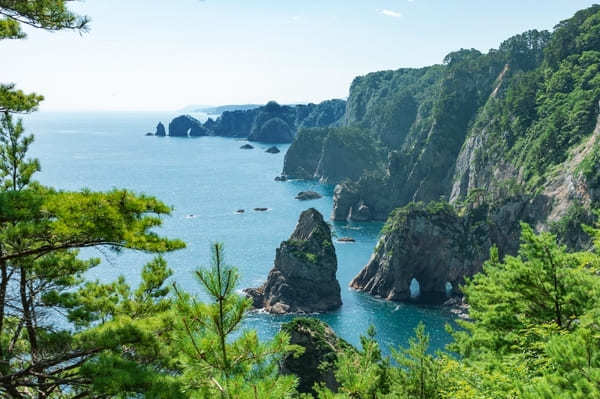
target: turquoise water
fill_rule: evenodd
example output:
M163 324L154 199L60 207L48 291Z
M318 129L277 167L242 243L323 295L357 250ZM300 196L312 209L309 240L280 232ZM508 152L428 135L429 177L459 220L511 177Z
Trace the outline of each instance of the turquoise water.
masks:
M188 244L186 249L167 255L175 280L188 291L203 295L192 275L194 269L208 263L210 242L224 241L227 262L241 271L241 288L257 286L263 282L272 266L276 247L291 234L302 210L313 206L328 218L332 208L332 187L304 181L274 182L274 177L280 174L287 145L280 146L281 154L264 153L267 146L253 143L255 150L239 150L241 142L234 139L206 137L192 139L145 137L145 133L152 130L160 119L166 124L174 115L166 113L39 113L26 117L25 128L37 136L31 153L42 162L42 172L37 176L40 182L63 189L77 190L83 188L106 190L117 187L156 196L174 208L172 216L165 218L161 234L182 239ZM357 243L336 243L338 262L338 279L342 287L343 307L335 312L316 316L330 324L339 335L355 345L371 323L376 327L379 339L387 353L390 346L405 345L420 320L426 323L434 350L443 347L450 339L443 326L453 319L445 310L420 306L389 303L348 289L348 284L367 262L376 243L381 223L339 223L335 222L334 228L338 236L352 236ZM152 257L132 251L117 254L88 250L83 255L103 258L103 264L89 274L91 279L111 280L122 274L133 284L138 283L141 267ZM247 325L258 330L262 338L272 336L289 317L254 313L247 319ZM309 189L324 194L322 199L302 203L294 199L297 192ZM253 212L254 207L269 207L269 212ZM243 215L234 213L238 209L246 209Z

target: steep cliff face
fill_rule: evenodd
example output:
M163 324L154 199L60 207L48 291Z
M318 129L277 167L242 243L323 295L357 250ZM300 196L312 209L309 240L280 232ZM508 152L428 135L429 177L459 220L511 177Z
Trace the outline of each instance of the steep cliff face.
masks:
M520 221L531 224L539 231L547 230L556 233L561 241L574 249L586 248L591 244L580 224L595 222L593 210L598 208L600 181L599 109L600 93L600 7L594 6L559 24L554 33L531 31L508 40L487 55L459 52L447 64L450 71L456 57L456 69L442 79L430 119L417 117L415 123L426 127L416 134L409 133L400 149L390 151L386 172L378 176L362 176L356 181L344 183L336 188L333 218L338 219L354 218L356 208L363 208L359 217L383 218L391 209L408 204L390 214L383 235L368 265L352 282L353 287L391 300L407 300L410 296L410 283L413 278L419 282L423 294L441 298L449 285L455 287L466 277L480 271L491 245L497 245L502 254L515 254L519 243ZM441 197L445 206L434 207L410 202L436 200ZM498 76L492 80L486 70Z
M289 177L287 178L306 179L311 179L315 178L315 172L319 163L324 140L329 132L329 128L309 128L300 130L285 155L282 175Z
M295 229L289 240L282 242L280 247L276 251L274 266L263 286L245 291L253 300L255 307L264 309L268 312L280 314L287 313L302 313L323 312L333 310L341 306L340 286L336 278L337 264L335 249L332 242L330 228L321 215L317 210L310 208L302 213Z

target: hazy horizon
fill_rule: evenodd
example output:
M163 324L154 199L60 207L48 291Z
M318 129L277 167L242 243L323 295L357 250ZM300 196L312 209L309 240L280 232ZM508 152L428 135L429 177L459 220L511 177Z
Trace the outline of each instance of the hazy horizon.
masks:
M40 109L44 111L176 111L190 105L262 104L270 100L286 103L318 102L333 98L345 98L354 77L375 71L405 67L419 67L440 63L447 53L462 48L475 48L485 53L511 36L529 29L549 29L578 10L592 5L595 1L579 0L546 1L542 7L534 0L510 0L492 4L483 4L462 0L451 3L441 0L312 1L292 2L225 0L180 0L167 4L161 0L89 0L72 4L75 10L92 18L90 32L80 35L74 32L51 33L27 29L28 39L1 43L12 63L0 65L3 81L16 83L18 88L43 94L46 99Z

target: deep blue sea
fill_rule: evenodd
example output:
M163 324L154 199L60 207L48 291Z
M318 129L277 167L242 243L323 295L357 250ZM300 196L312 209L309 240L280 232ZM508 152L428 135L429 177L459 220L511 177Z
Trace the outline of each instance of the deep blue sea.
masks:
M309 207L317 208L328 219L332 209L332 187L305 181L274 182L274 177L281 173L284 155L289 145L280 145L280 154L269 154L264 151L268 146L254 143L255 150L238 149L244 143L234 139L214 137L191 138L145 137L145 133L153 130L159 120L167 125L175 113L128 113L124 112L62 113L41 112L25 117L25 128L36 137L31 154L41 161L43 171L36 176L41 183L69 190L127 188L136 192L155 196L175 208L171 217L164 218L164 226L158 231L163 235L184 240L188 248L166 255L174 274L173 279L188 291L203 296L201 290L192 273L197 267L208 265L210 243L216 241L224 242L227 263L236 266L241 274L241 289L261 285L272 267L276 249L293 231L301 211ZM336 223L332 224L338 236L349 236L356 239L356 243L335 243L338 260L338 279L342 287L343 306L336 312L315 316L329 323L338 335L356 345L371 323L375 326L383 349L406 345L419 321L426 323L433 349L441 348L451 339L443 327L454 319L445 309L387 302L348 289L348 284L367 262L374 248L381 227L380 223ZM86 249L81 256L103 257L103 263L88 274L92 279L111 280L123 274L131 284L137 284L141 268L152 256L131 251L115 254ZM252 313L246 321L247 327L256 328L263 339L272 336L289 317ZM324 194L322 199L304 202L293 199L297 192L309 189ZM256 207L270 208L267 212L251 211ZM236 209L246 209L244 214L235 214Z

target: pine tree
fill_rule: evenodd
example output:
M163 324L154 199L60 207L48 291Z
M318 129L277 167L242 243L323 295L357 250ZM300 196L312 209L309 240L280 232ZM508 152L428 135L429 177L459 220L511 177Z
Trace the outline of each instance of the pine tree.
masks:
M335 376L340 386L336 394L323 386L316 388L319 399L331 399L346 398L369 399L381 398L390 393L391 375L390 377L391 368L389 358L383 356L380 348L375 338L377 333L372 325L367 331L367 334L360 337L361 349L357 350L353 348L345 350L337 355Z
M429 345L429 338L425 331L424 323L420 323L415 330L415 337L409 340L409 347L398 352L394 352L394 358L400 367L397 371L397 377L394 386L395 391L403 392L406 398L415 399L436 399L441 398L441 371L442 365L439 360L428 353Z
M235 293L239 278L237 271L224 263L223 244L217 243L211 246L212 260L211 268L200 268L194 273L202 287L210 299L210 303L204 303L182 292L176 286L177 297L178 331L181 331L180 350L184 373L184 380L191 397L205 398L242 399L275 399L292 397L297 381L292 376L278 376L277 362L286 352L299 350L289 344L289 335L280 333L267 343L260 342L255 330L240 330L241 324L251 305L251 300Z

